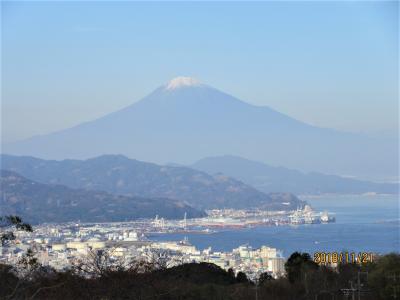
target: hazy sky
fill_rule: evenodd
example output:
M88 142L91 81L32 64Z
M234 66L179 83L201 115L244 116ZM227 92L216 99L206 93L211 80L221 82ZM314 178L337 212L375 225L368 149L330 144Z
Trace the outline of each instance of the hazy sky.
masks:
M256 105L267 105L291 116L311 124L351 131L375 133L385 129L393 131L397 128L398 110L398 2L322 2L264 2L244 3L234 2L204 3L66 2L2 2L2 138L4 143L69 127L84 121L91 120L135 102L171 78L182 75L195 77L206 83Z

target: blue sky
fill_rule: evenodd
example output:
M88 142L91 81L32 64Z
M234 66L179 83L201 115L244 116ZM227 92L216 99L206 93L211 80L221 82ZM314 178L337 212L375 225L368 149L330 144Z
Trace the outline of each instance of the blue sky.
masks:
M175 3L102 2L2 2L2 142L10 142L38 134L48 133L94 119L133 103L173 77L182 75L195 77L206 83L256 105L267 105L291 116L311 124L351 131L373 133L396 130L398 117L398 2L348 2L207 2Z

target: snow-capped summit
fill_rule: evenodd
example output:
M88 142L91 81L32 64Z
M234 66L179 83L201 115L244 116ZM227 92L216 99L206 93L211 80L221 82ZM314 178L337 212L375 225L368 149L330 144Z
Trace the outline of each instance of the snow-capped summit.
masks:
M10 144L2 145L2 153L34 156L54 159L77 158L87 158L107 154L119 153L139 160L165 163L169 161L186 164L204 157L228 154L245 157L257 161L267 161L275 165L285 165L301 170L335 174L348 174L361 176L381 174L397 174L397 141L385 139L372 139L366 136L311 126L267 107L252 105L190 77L178 77L159 87L145 97L122 109L99 118L68 129Z
M173 90L181 87L190 86L197 86L201 85L201 82L198 80L194 78L190 77L179 76L171 80L167 83L166 88L168 90Z

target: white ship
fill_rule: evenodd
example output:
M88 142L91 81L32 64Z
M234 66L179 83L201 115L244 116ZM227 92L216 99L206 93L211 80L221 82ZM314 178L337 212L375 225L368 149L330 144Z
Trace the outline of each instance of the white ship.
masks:
M309 224L313 224L326 223L335 222L335 218L329 215L326 211L322 213L318 214L308 205L307 205L302 209L298 208L294 213L289 216L290 224L294 225Z
M330 217L327 211L323 211L325 212L321 213L320 219L322 223L328 223L335 222L335 217L331 216Z

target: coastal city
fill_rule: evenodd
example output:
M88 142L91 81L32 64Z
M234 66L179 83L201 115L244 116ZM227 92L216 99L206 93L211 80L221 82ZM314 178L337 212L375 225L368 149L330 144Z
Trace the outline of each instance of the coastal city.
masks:
M86 257L92 251L108 251L111 258L117 262L122 260L126 262L133 261L152 262L155 258L163 260L165 267L172 267L183 263L198 262L207 262L212 263L226 270L232 269L235 273L244 272L250 278L257 278L262 273L268 273L275 278L281 276L284 272L285 259L281 251L268 245L264 245L257 249L253 249L250 245L241 245L229 252L213 251L211 247L204 249L198 249L189 242L186 238L181 241L155 241L148 238L153 233L188 233L210 234L217 231L221 228L235 228L257 226L298 226L304 224L313 224L334 222L335 218L331 216L326 212L320 213L314 212L310 206L306 205L302 210L290 211L235 210L229 209L207 211L207 218L188 219L185 214L181 220L167 220L157 216L153 219L146 219L129 222L97 223L83 223L45 224L34 226L33 233L17 231L15 243L6 247L0 247L0 262L16 266L28 249L31 249L41 264L59 270L66 270L77 261Z

